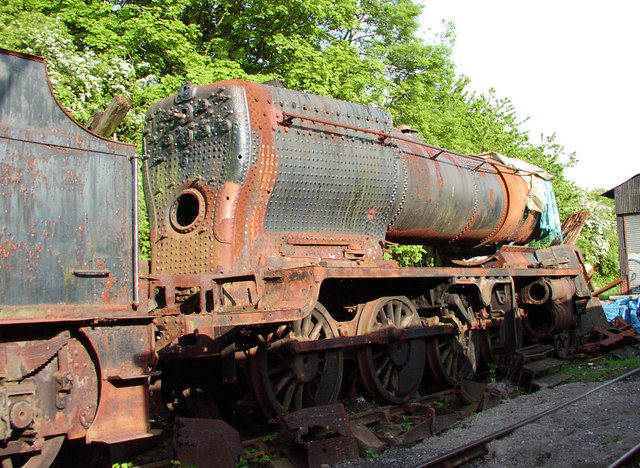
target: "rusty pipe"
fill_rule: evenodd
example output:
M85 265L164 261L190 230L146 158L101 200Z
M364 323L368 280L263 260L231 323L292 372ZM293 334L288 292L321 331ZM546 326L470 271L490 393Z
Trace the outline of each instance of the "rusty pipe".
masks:
M572 299L575 293L575 284L570 278L541 278L520 289L520 300L523 304L532 305L541 305L549 302L566 301Z
M575 294L575 283L569 278L541 278L522 288L519 293L520 301L524 306L526 314L526 324L529 331L532 335L541 338L546 337L570 328L573 323L574 313L573 298Z
M526 313L526 325L531 335L541 338L547 337L568 329L573 325L574 313L573 301L569 301L559 302L554 301L541 305L531 305L525 309Z
M139 292L140 261L138 223L139 225L138 202L139 195L138 190L138 157L131 157L132 184L132 267L132 280L133 284L132 299L132 303L134 307L138 307L140 303ZM147 149L143 138L143 155L145 150Z

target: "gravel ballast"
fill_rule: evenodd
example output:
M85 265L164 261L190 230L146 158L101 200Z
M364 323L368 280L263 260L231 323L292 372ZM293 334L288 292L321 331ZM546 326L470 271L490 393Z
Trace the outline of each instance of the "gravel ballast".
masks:
M540 419L488 444L488 455L470 462L465 466L508 467L538 466L543 467L593 467L608 466L640 441L640 400L638 396L640 376L636 375L608 386L558 411ZM437 436L432 437L410 448L398 448L386 450L378 459L351 461L336 465L342 468L371 467L408 467L420 465L422 460L444 453L574 398L602 384L600 383L571 383L551 389L546 389L507 401L495 407L477 414L461 422L453 428Z

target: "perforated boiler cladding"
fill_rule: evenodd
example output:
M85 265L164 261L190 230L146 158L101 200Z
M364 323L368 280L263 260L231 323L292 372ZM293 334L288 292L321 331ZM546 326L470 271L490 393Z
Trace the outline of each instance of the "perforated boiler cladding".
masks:
M506 241L527 242L536 230L537 216L526 209L528 190L526 182L511 170L493 161L467 157L427 145L411 135L393 128L390 115L381 109L238 80L203 86L185 85L178 94L154 105L147 114L146 144L149 160L146 166L154 255L152 268L156 272L206 273L242 271L262 258L272 257L281 244L280 254L290 257L316 257L343 258L346 244L359 248L363 257L381 259L380 238L396 242L474 246Z

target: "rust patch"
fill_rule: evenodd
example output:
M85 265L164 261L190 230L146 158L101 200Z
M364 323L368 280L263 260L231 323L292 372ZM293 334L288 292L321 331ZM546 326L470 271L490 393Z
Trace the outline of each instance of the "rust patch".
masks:
M375 213L377 210L377 208L375 207L371 207L368 211L366 219L370 221L374 219Z

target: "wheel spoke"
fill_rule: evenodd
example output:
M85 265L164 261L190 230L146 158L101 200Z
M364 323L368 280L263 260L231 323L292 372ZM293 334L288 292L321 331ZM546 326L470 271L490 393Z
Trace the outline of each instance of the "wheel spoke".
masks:
M302 331L302 337L306 339L309 335L309 331L311 327L312 323L311 317L312 315L311 313L310 315L304 318L302 322L301 333Z
M411 326L415 318L409 315L407 315L402 318L399 326L403 328L405 328Z
M444 348L444 351L441 351L440 360L443 362L445 362L451 353L453 352L451 347L448 347Z
M395 324L395 310L392 303L387 303L385 306L385 312L387 319L387 324L385 325L391 325Z
M295 381L291 381L288 385L285 392L283 399L282 406L285 411L289 411L291 409L291 405L296 388L298 383Z
M390 363L389 365L385 366L385 370L381 379L382 387L387 389L393 368L393 365Z
M454 354L450 354L444 362L445 362L445 367L446 371L449 376L453 376L453 368L454 364L457 360L455 355Z
M321 322L317 322L314 326L310 334L309 335L310 340L317 340L320 334L323 329L323 323Z
M395 326L395 322L396 318L394 303L390 302L385 307L388 319L387 325L390 326Z
M394 319L394 323L397 327L401 327L402 325L402 315L403 309L402 304L398 303L400 304L395 304L394 308L395 312Z
M386 356L381 364L382 365L376 366L376 374L379 376L386 368L389 364L391 360L390 357Z
M289 369L289 365L285 364L281 364L278 366L272 367L267 370L267 373L270 377L280 373L284 371L288 371Z
M399 373L398 369L394 367L391 372L391 376L390 383L386 388L390 391L394 392L398 392L400 390Z
M296 410L304 407L304 394L305 384L303 383L299 383L296 388L295 393L294 407Z
M278 395L287 384L292 380L293 376L290 372L278 381L277 385L275 385L274 390L274 395Z

